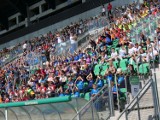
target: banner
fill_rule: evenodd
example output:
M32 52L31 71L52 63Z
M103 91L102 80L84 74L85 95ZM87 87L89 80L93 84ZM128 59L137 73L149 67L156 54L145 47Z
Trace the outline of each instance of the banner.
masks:
M139 77L137 76L131 76L129 79L131 86L131 93L133 97L135 97L139 91L140 89L140 84Z

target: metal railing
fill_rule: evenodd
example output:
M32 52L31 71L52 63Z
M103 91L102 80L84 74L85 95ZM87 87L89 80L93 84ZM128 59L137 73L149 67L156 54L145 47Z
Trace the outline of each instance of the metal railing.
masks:
M113 113L112 114L113 110L113 107L112 102L113 104L113 99L111 99L112 97L109 97L110 93L109 95L110 91L108 85L106 85L93 97L91 97L91 100L79 110L76 116L74 116L72 120L92 120L105 119L110 117ZM110 100L108 99L110 98Z
M118 120L125 120L123 119L127 120L136 119L140 120L142 119L146 119L151 116L157 118L157 115L159 119L158 113L159 111L159 106L157 106L157 104L158 100L157 100L155 88L154 81L153 79L150 79L145 85L138 93L130 103L120 115L117 119ZM141 102L141 100L144 96L150 89L151 91L152 96L150 99L148 94L146 98L148 100L145 100L149 102L147 103L151 105L150 106L145 104ZM150 113L148 113L148 109L150 109ZM147 108L147 112L146 110ZM146 116L147 115L149 116Z

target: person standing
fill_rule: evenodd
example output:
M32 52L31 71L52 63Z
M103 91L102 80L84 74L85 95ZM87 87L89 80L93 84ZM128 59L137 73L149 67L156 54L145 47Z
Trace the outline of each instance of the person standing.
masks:
M108 17L109 19L112 15L111 11L112 9L112 5L109 1L108 7L107 5L108 13Z
M72 54L76 51L78 46L77 45L77 36L75 34L71 33L70 34L70 41L71 45L70 52Z
M106 9L104 5L102 5L102 16L106 16Z
M27 41L24 41L26 42L22 45L23 51L24 52L26 52L27 48L28 44L27 46Z

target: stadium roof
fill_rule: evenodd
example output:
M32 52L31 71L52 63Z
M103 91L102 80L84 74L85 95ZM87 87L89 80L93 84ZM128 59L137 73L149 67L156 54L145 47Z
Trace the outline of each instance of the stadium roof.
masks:
M0 0L0 24L4 26L6 28L8 28L8 17L18 12L20 12L21 13L23 17L27 17L27 6L30 6L42 0ZM54 4L55 2L55 0L45 0L47 4L48 3L50 6L54 6L50 4Z
M42 0L0 0L0 7L1 15L5 15L8 16L12 15L17 12L19 12L23 15L26 16L26 5L28 5L29 6L34 4Z

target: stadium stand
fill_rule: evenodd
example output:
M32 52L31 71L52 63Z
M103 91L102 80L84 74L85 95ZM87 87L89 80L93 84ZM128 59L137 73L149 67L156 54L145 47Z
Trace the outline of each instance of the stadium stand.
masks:
M11 50L14 52L10 57L21 55L7 64L0 69L0 75L1 103L15 102L33 100L54 97L59 97L70 96L73 98L83 98L88 101L94 97L102 89L105 84L111 83L114 103L114 108L117 109L117 94L119 94L119 99L121 104L120 108L121 112L124 108L124 104L126 101L126 91L130 91L130 85L126 89L125 82L125 78L129 85L129 80L128 76L133 74L136 75L149 75L151 66L153 61L158 62L159 60L159 38L160 28L157 28L156 17L159 16L159 10L157 6L151 5L151 11L149 11L149 7L143 3L139 9L133 7L135 4L126 7L124 14L120 17L109 16L110 18L108 21L107 16L102 16L97 19L96 17L93 19L79 21L79 24L72 24L55 33L48 33L47 36L43 36L30 41L26 41L22 46L16 46L15 53L13 49L9 50L7 49L3 50L3 54L1 58L2 63L6 59ZM110 26L106 28L106 24L101 24L105 26L102 33L98 38L98 40L90 40L89 42L91 47L85 49L77 47L76 41L79 36L86 31L86 28L91 30L95 27L93 21L104 19L107 21L106 23L110 22ZM66 43L67 39L70 43L70 47L66 53L61 55L54 55L56 50L60 53L68 49L64 47L67 47ZM158 37L152 40L150 38L154 32L155 29ZM64 50L59 49L58 45L63 46ZM150 28L146 27L152 22ZM117 77L117 80L114 79L116 73Z
M128 61L134 61L139 53L137 52L142 50L142 61L148 62L155 59L158 54L157 48L154 49L154 56L150 55L151 50L146 47L151 44L151 40L148 38L140 43L135 43L127 37L127 32L131 32L128 26L133 27L137 25L136 21L144 18L148 15L148 11L147 7L143 6L139 12L135 10L134 12L138 12L138 14L134 14L134 16L130 16L133 11L127 10L124 16L115 20L116 25L112 28L105 28L103 34L99 37L98 42L94 44L96 49L87 50L80 50L71 55L67 58L63 58L52 56L50 56L51 49L55 48L51 46L57 43L59 44L64 41L62 40L69 39L73 44L76 39L75 35L79 35L85 31L85 26L84 24L86 20L81 20L80 25L74 24L69 25L61 31L54 34L50 33L46 36L42 36L39 40L38 38L30 42L25 42L22 47L23 49L23 56L10 63L1 69L1 77L2 81L1 86L3 102L27 100L32 99L45 98L57 96L61 96L70 95L78 97L82 94L87 100L91 96L97 93L99 89L103 86L104 82L107 83L102 76L109 76L113 82L112 74L116 74L116 70L120 76L122 72L126 72L128 64L132 67L129 68L136 68L136 65L132 66L133 63L128 63ZM29 75L27 69L31 61L27 61L26 56L32 57L31 50L36 54L40 54L44 63L46 63L44 68L40 67L40 65ZM144 70L142 73L142 63L139 67L139 73L146 74L148 71L148 64L144 62ZM152 5L153 16L158 14L158 9ZM34 59L33 64L39 63L38 59ZM153 46L156 45L156 39L152 42ZM124 77L120 77L120 83L123 81ZM148 53L144 52L145 50L149 50ZM48 41L48 43L42 41L44 40ZM75 52L75 49L70 50ZM141 44L147 44L144 46ZM91 89L93 85L94 89ZM125 21L125 23L122 22Z

